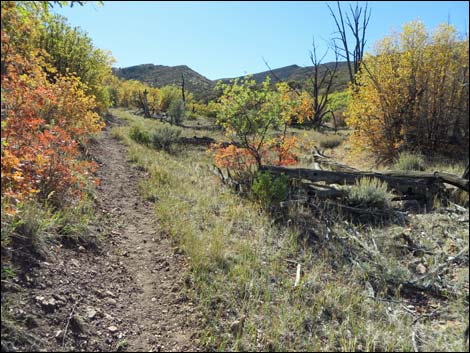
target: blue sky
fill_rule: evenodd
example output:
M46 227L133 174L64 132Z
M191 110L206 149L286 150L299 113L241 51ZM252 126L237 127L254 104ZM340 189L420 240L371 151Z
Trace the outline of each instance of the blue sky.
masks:
M320 51L326 48L326 40L332 37L335 26L325 2L290 1L286 2L169 2L105 1L102 6L92 2L82 7L58 8L53 10L67 17L71 25L80 27L88 33L97 47L111 51L116 60L115 66L124 67L147 63L173 66L185 64L210 79L233 77L267 70L262 58L266 59L272 68L296 64L301 66L310 65L309 52L314 35ZM449 20L461 31L468 31L469 5L467 1L383 1L369 1L372 13L367 36L369 46L393 30L400 30L403 23L416 19L422 20L428 28L432 29L438 24ZM342 2L343 9L352 4L357 2ZM329 55L324 61L330 61L335 58ZM335 2L328 2L333 7L337 6Z

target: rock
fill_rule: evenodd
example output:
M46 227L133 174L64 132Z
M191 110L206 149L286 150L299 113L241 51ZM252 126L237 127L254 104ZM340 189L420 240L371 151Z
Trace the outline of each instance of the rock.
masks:
M88 307L86 310L86 315L88 319L92 320L96 317L97 311L92 307Z
M57 301L53 298L49 298L47 299L42 296L36 296L35 299L36 301L42 309L49 313L54 312L57 307L59 306Z
M107 328L109 332L110 331L112 333L114 333L118 331L118 328L116 326L112 325L113 326L110 326Z
M55 293L52 295L58 302L63 303L65 304L67 301L68 300L64 297L56 293Z
M86 333L86 326L82 318L78 314L74 314L70 321L70 327L74 333L78 334L81 333Z
M54 336L57 340L60 340L61 336L63 335L63 331L62 330L58 330Z
M4 283L2 279L2 292L3 290L7 291L18 292L22 290L21 286L15 283L11 282L6 282Z
M97 297L102 298L106 297L105 296L105 292L103 290L99 289L95 289L94 291Z
M82 246L80 245L78 248L79 251L81 252L85 252L86 249Z
M116 300L112 298L109 298L105 301L109 304L114 306L118 303L117 302Z
M116 295L112 292L108 290L106 292L105 290L105 295L108 296L112 297L113 299L115 296Z
M416 267L416 271L420 274L423 274L427 272L427 270L425 266L423 264L419 263Z

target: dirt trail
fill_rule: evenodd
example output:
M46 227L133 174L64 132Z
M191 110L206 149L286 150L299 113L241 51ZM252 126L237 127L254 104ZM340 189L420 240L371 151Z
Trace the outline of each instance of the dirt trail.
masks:
M71 249L59 246L51 247L53 256L38 265L24 281L30 288L16 288L20 293L10 305L10 313L16 320L25 322L31 335L30 346L47 350L132 351L198 351L198 342L195 327L197 320L196 309L185 294L183 277L186 267L184 256L174 253L169 239L162 235L156 222L153 204L142 199L139 194L138 187L139 180L146 174L128 163L126 148L112 136L109 125L90 149L91 154L101 166L98 172L101 182L97 192L96 211L98 218L94 231L103 235L105 239L99 253L76 246ZM26 349L28 344L15 343L5 347L9 350Z
M130 166L127 160L127 150L107 131L103 132L100 141L93 154L101 157L102 166L98 175L101 180L98 205L103 213L107 214L115 226L112 232L114 246L109 253L109 262L120 264L133 279L133 290L130 294L124 291L115 298L118 304L126 304L121 314L133 326L129 327L131 333L128 338L128 351L136 351L163 350L168 351L194 350L198 347L193 344L194 333L191 327L193 308L191 303L185 302L185 296L181 292L184 286L181 278L185 269L184 258L174 252L169 240L160 233L156 222L153 204L145 201L139 195L138 186L139 180L145 176L142 172Z

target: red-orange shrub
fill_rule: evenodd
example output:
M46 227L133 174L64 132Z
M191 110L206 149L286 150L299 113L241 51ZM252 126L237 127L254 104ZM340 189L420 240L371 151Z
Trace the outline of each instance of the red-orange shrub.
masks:
M93 112L95 105L94 98L86 95L83 86L76 77L60 77L53 83L49 82L43 69L43 60L38 56L30 56L28 60L18 55L11 55L5 63L5 70L1 76L2 90L2 107L4 111L1 136L2 142L1 185L2 196L14 202L36 197L62 203L82 194L83 186L95 166L92 162L80 161L79 143L86 143L90 133L98 132L103 126L97 114Z

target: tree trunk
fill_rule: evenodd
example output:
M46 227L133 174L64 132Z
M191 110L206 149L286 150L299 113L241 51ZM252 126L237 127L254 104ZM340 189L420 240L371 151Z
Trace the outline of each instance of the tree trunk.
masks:
M144 114L145 118L151 118L150 110L149 110L147 97L148 93L149 92L145 89L141 95L141 101L142 107L144 111Z

